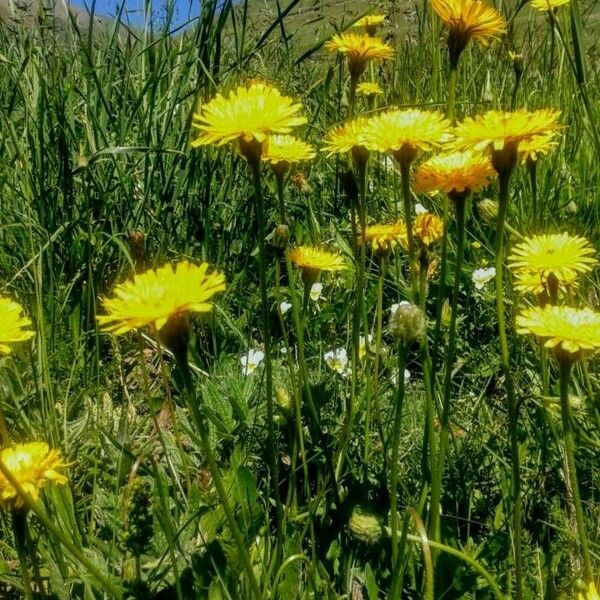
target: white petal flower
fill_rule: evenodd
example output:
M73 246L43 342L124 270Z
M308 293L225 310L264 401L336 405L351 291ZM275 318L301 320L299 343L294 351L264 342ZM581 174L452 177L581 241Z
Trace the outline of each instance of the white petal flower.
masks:
M337 348L337 349L328 351L324 355L324 359L329 368L335 372L341 375L345 375L347 371L348 365L348 359L347 352L345 348Z
M391 304L390 311L392 317L396 312L400 306L410 304L407 300L403 300L398 303Z
M279 307L282 315L288 312L292 306L292 304L285 301L281 302Z
M242 375L248 375L252 374L263 361L265 356L263 351L261 350L250 349L245 355L241 356L240 361L242 368Z
M494 267L487 268L474 269L472 276L472 280L477 290L483 289L484 285L495 277L496 271Z
M421 204L420 203L416 203L414 207L414 211L416 215L424 214L429 212L428 209Z
M310 291L310 299L315 302L316 302L321 299L322 290L323 288L323 284L317 282L312 285Z

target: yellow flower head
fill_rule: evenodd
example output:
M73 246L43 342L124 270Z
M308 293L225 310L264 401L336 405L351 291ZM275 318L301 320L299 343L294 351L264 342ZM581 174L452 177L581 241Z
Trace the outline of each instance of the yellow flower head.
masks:
M27 340L34 336L34 332L27 329L31 324L30 320L22 315L23 309L19 304L7 298L0 297L0 355L11 353L11 348L8 344Z
M531 0L531 6L536 9L545 12L552 10L564 5L568 4L571 0Z
M545 135L538 136L530 140L521 142L519 145L519 154L524 164L529 161L536 162L540 159L539 158L546 155L554 148L558 145L557 133L553 131Z
M210 266L206 263L196 265L183 260L174 267L167 265L155 270L149 270L116 287L112 298L103 301L107 314L98 316L98 320L104 330L119 335L134 329L138 329L151 325L160 330L172 318L182 317L191 313L209 313L213 307L212 299L215 294L226 289L224 274L207 272Z
M2 449L0 453L0 460L13 477L33 500L37 500L39 496L38 490L44 487L48 483L63 485L67 483L68 478L56 470L67 466L61 458L60 451L56 450L50 450L47 443L41 442L31 442ZM17 491L0 471L0 505L7 509L24 508L24 502Z
M357 92L360 94L371 97L383 95L383 91L377 82L362 82L357 87Z
M416 216L413 225L413 234L424 246L428 246L438 241L443 236L443 220L431 213L421 213Z
M372 36L376 33L378 26L382 24L385 20L386 16L378 14L370 14L364 16L356 21L353 25L353 27L364 27L367 34Z
M328 50L339 52L347 56L350 75L354 80L358 79L363 72L368 61L374 59L387 59L392 57L394 53L393 48L378 38L373 37L369 35L360 35L352 33L335 34L325 45Z
M484 45L488 45L490 41L507 32L505 21L495 8L480 0L431 0L431 5L449 31L448 45L452 64L456 66L460 55L470 40L473 39Z
M456 127L453 145L459 150L491 150L493 167L499 172L512 169L516 163L519 144L525 142L530 142L536 138L543 137L561 128L558 120L561 112L549 109L541 109L535 111L519 110L508 112L491 111L473 118L467 118Z
M390 224L375 224L366 227L364 235L364 241L372 246L373 252L389 253L396 245L407 246L407 231L405 223L400 220Z
M537 307L527 309L518 316L516 321L518 334L532 334L545 340L544 345L549 348L556 348L570 354L575 354L581 351L593 351L600 348L600 314L595 312L588 308L580 309L563 306L547 305L543 308Z
M311 145L295 137L287 135L275 135L270 137L268 143L266 151L261 158L270 164L276 170L287 171L293 163L309 160L315 157L315 150Z
M537 276L538 280L544 287L547 283L548 277L552 274L561 286L570 285L577 279L578 275L589 272L596 263L595 250L586 239L579 236L572 236L566 233L535 235L515 246L509 260L509 266L522 279L520 288L524 291L530 291L533 284L532 277Z
M515 276L514 287L522 293L526 293L538 295L549 293L548 286L548 279L538 272L520 270L514 272ZM564 292L570 287L576 287L579 282L578 276L571 274L558 281L558 287L557 292Z
M318 247L306 246L299 246L289 251L289 256L291 261L304 272L315 275L322 271L335 272L345 270L347 265L343 257L338 254L328 251Z
M328 158L334 154L342 154L351 152L354 159L358 161L365 161L368 157L369 153L375 149L375 145L367 139L367 135L372 119L360 118L356 118L332 129L326 136L324 149L327 153Z
M237 142L242 146L246 144L263 144L270 134L289 134L292 128L306 123L307 119L299 114L302 107L291 98L283 95L275 88L261 82L254 82L246 86L240 86L226 97L218 94L202 108L201 112L194 114L192 126L200 131L200 136L191 142L192 146L213 145L220 146L230 142Z
M371 143L376 150L392 154L400 164L412 162L420 150L428 151L438 148L448 138L450 130L450 124L441 113L414 109L401 110L393 109L382 113L370 119L366 134L366 140Z
M577 600L600 600L600 595L597 590L594 582L590 582L588 588L583 592L579 592Z
M414 189L418 192L442 192L449 195L460 194L467 195L488 183L488 179L495 173L488 158L482 154L467 152L456 152L435 156L424 163L416 170Z

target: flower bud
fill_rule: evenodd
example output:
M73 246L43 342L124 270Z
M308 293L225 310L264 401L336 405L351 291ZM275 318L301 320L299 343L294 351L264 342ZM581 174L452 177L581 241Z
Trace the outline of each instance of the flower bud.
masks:
M289 244L290 233L288 225L284 224L279 224L273 231L271 235L271 241L274 247L281 250L285 250Z
M477 203L477 209L481 218L485 221L495 221L497 217L498 213L498 203L490 199L483 199Z
M405 342L411 342L415 340L420 340L426 333L426 318L424 312L417 305L410 303L400 303L392 313L390 320L390 327L391 331L396 337Z
M374 544L380 540L382 536L382 530L381 519L375 514L366 511L358 507L354 507L348 523L349 532L352 536L368 544Z

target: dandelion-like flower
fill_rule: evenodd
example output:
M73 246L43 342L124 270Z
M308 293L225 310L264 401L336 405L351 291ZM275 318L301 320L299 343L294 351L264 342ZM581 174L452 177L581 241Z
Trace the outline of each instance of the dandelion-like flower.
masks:
M240 86L226 97L219 93L198 112L193 117L192 126L200 131L200 135L191 142L192 146L213 145L219 146L236 141L242 154L249 160L259 159L262 154L264 142L270 134L289 134L293 128L306 123L307 119L299 114L302 107L291 98L283 95L275 88L263 82L254 82L247 86Z
M357 93L368 97L383 96L383 91L377 82L362 82L357 87Z
M473 39L484 45L488 45L492 40L507 32L506 23L502 17L495 8L480 0L431 0L431 5L449 31L448 43L451 65L455 68L462 52L470 40Z
M552 275L560 286L572 285L579 275L589 272L596 263L595 250L585 238L564 233L554 234L535 235L516 245L509 257L509 266L517 276L517 284L522 291L532 291L539 294L548 282L548 278ZM532 289L537 279L538 287Z
M27 340L34 336L34 332L27 328L31 326L31 322L27 317L23 316L23 308L16 302L8 298L0 297L0 355L5 354L9 354L11 350L10 344Z
M443 220L431 213L424 213L416 216L413 225L413 235L425 246L429 246L440 240L443 234Z
M341 33L333 36L331 40L324 45L329 51L336 51L343 54L347 57L349 71L352 79L355 81L361 76L369 60L378 59L388 59L392 57L394 53L393 48L378 38L367 35L362 35L351 33Z
M600 349L600 314L588 308L579 309L565 306L547 305L543 308L537 307L527 309L518 316L516 321L518 334L530 334L542 338L546 347L559 349L573 356L581 351L592 351Z
M262 159L270 164L275 173L280 174L284 174L288 171L292 164L309 160L315 157L315 149L309 144L293 136L287 135L274 135L269 137L268 143Z
M493 166L498 173L511 172L517 162L519 143L530 142L537 138L545 136L562 128L558 121L561 112L549 109L541 109L535 111L519 110L508 112L491 111L473 118L467 118L456 127L454 145L457 149L466 150L491 150Z
M484 288L485 284L494 279L496 274L496 270L493 266L488 268L483 268L475 269L472 274L472 280L474 284L476 289L480 290Z
M299 246L289 251L289 256L291 261L302 270L304 274L314 279L321 271L334 272L341 271L347 269L347 264L342 256L318 247L306 246Z
M103 304L107 314L96 317L103 330L117 335L148 326L153 326L160 331L169 320L183 317L193 313L204 313L212 311L214 295L225 290L226 286L224 275L216 272L209 272L209 265L205 263L197 265L184 260L174 266L168 265L136 275L133 279L117 286L114 291L114 297L105 299Z
M385 20L386 16L379 14L368 14L357 20L353 25L353 27L364 27L367 34L373 36L377 31L378 26L382 24Z
M600 595L598 592L594 582L590 582L586 590L578 594L577 600L600 600Z
M531 7L543 12L547 12L555 9L561 6L568 4L571 0L531 0Z
M454 152L433 157L418 167L415 173L414 182L414 189L418 192L442 192L451 197L456 196L466 196L487 184L490 177L494 174L494 170L488 157L479 153L463 152Z
M348 358L346 348L338 348L336 349L325 352L324 359L328 367L335 372L341 375L346 375L348 368Z
M372 145L378 151L392 154L400 165L409 164L415 159L419 151L429 151L440 147L443 141L448 138L450 130L450 123L441 113L416 109L391 109L370 119L366 132L366 141Z
M367 138L367 131L370 126L371 119L362 118L358 118L346 122L332 129L326 136L324 149L327 153L328 158L334 154L344 154L350 152L355 163L364 165L368 159L370 152L376 149L373 143L369 142Z
M248 375L253 374L263 361L265 357L264 351L260 350L250 349L246 354L240 357L240 361L242 368L242 374L247 376Z
M13 477L30 497L35 501L39 498L39 490L43 488L49 483L64 485L68 480L66 476L62 474L57 470L68 466L63 461L59 450L51 450L46 442L30 442L5 448L0 451L0 460ZM6 509L19 509L25 506L23 499L1 471L0 474L0 505Z
M536 163L541 157L546 155L558 145L557 133L553 131L545 135L536 137L530 140L524 141L519 144L519 154L523 163Z
M408 245L407 236L407 228L403 221L399 220L389 224L375 224L366 227L363 238L366 243L370 244L374 252L386 254L393 250L398 245L405 247Z

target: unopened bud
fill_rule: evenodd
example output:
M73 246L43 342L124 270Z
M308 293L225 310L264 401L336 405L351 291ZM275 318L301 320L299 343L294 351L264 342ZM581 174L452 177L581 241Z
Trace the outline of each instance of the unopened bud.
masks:
M400 303L392 313L390 320L390 328L392 333L398 338L405 342L410 342L421 339L426 334L426 318L423 310L414 304L410 303Z
M279 224L273 231L271 235L271 241L273 246L281 250L285 250L289 244L290 233L288 225L284 224Z
M374 544L380 540L382 536L382 530L381 519L375 514L366 511L357 507L352 512L348 524L348 528L352 536L368 544Z
M477 209L481 218L485 221L495 221L498 215L498 211L499 207L497 202L490 199L483 199L477 203Z

